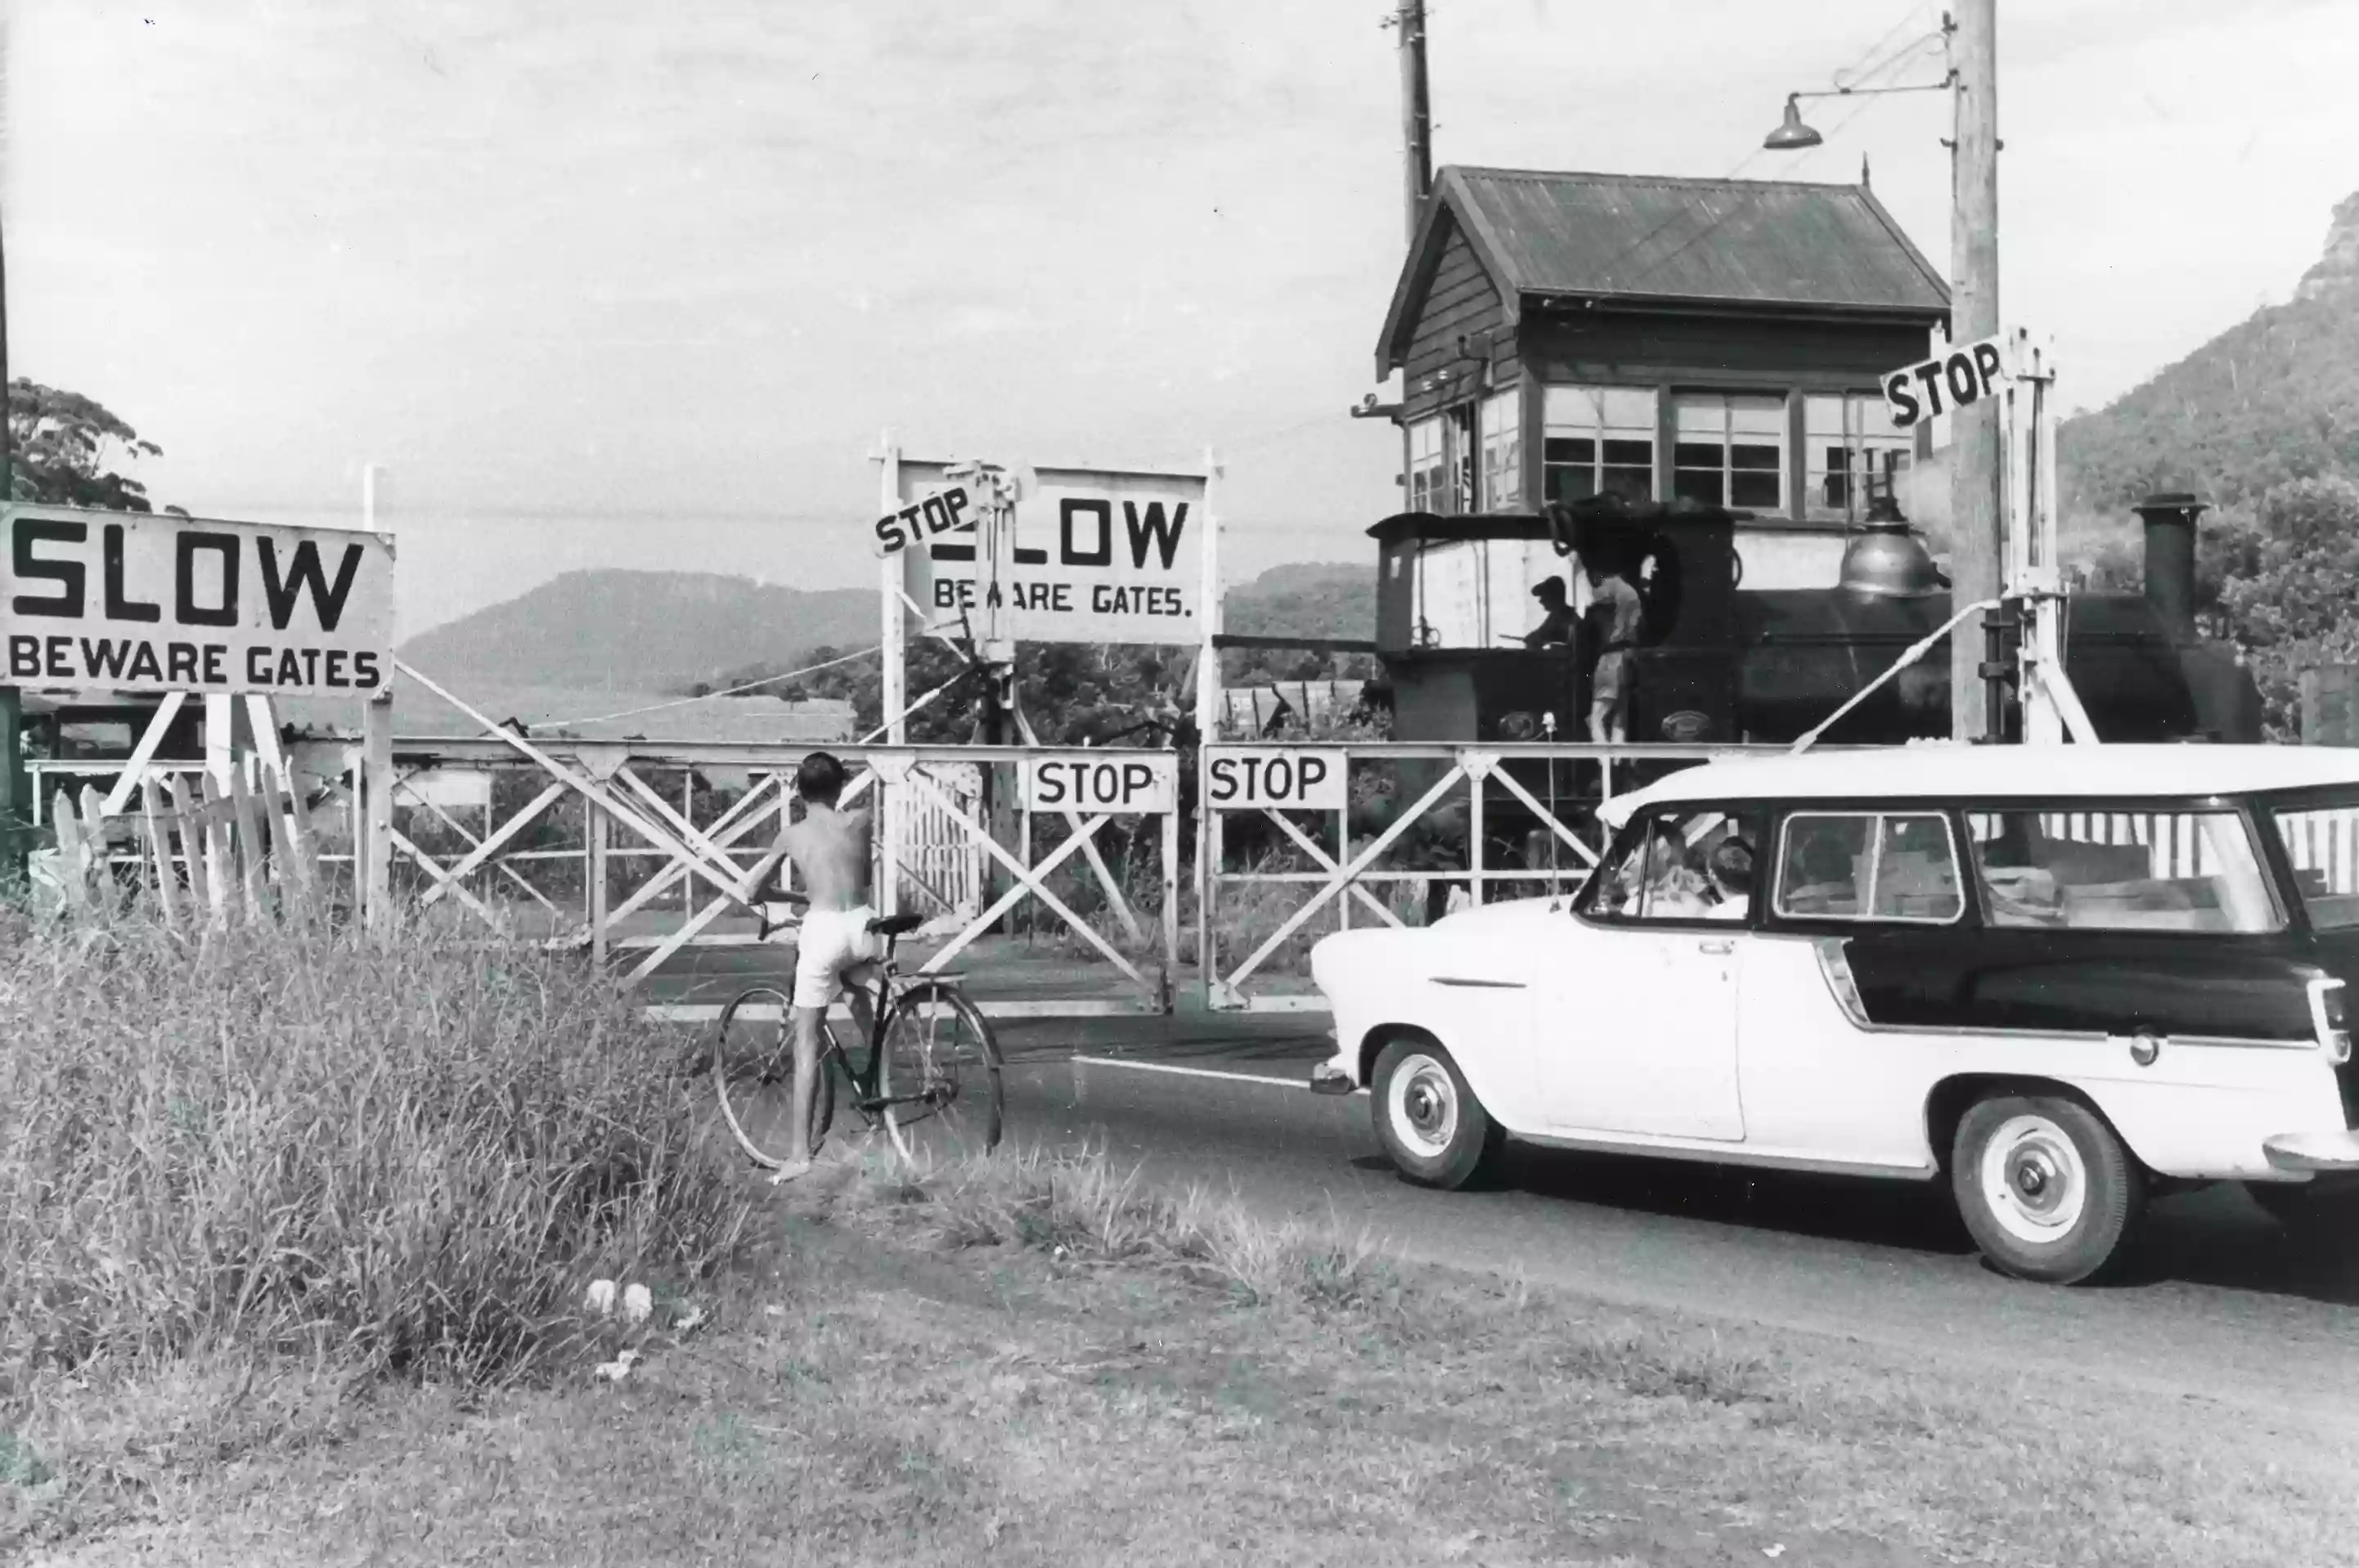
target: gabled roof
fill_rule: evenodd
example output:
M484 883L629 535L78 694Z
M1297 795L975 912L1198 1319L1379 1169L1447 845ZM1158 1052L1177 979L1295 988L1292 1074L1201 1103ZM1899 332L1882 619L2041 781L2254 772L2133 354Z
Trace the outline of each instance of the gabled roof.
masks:
M1449 166L1440 171L1395 291L1377 353L1379 379L1398 366L1450 232L1462 232L1504 298L1511 325L1527 298L1559 296L1634 304L1680 305L1737 311L1880 316L1931 324L1951 308L1945 281L1865 186L1502 169Z

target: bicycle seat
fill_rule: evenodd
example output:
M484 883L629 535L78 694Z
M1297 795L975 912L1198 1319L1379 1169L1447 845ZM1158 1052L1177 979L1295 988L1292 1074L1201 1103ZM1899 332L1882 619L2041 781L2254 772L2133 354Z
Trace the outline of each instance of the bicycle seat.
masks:
M886 917L874 918L867 922L866 931L870 933L890 938L904 935L916 930L924 923L924 918L919 914L905 913Z

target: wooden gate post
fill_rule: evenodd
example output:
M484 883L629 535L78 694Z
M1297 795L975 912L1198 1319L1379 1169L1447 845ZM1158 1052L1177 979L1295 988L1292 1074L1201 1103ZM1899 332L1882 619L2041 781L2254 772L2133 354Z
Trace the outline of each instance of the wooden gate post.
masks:
M354 845L360 899L368 930L381 933L390 929L393 915L390 874L394 817L393 703L388 689L364 704L359 789L363 806L362 833Z

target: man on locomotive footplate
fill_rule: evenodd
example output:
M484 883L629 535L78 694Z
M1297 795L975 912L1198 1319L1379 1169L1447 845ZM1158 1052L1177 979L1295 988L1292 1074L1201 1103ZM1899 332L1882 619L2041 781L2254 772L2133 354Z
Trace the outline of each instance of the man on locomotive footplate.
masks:
M1531 590L1532 595L1539 601L1545 613L1543 621L1530 633L1520 638L1527 648L1571 644L1578 619L1569 602L1565 579L1549 576Z
M1588 725L1593 743L1626 741L1631 700L1629 653L1636 646L1642 619L1642 603L1636 591L1622 573L1593 560L1582 563L1593 590L1591 612L1598 620L1600 651L1593 676L1591 705Z

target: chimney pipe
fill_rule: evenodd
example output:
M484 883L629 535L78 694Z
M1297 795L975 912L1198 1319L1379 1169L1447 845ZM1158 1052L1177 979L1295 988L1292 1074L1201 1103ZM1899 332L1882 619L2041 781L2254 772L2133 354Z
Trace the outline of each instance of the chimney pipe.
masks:
M2209 506L2189 493L2163 493L2150 495L2133 508L2144 522L2144 594L2176 642L2195 642L2195 550L2197 517Z

